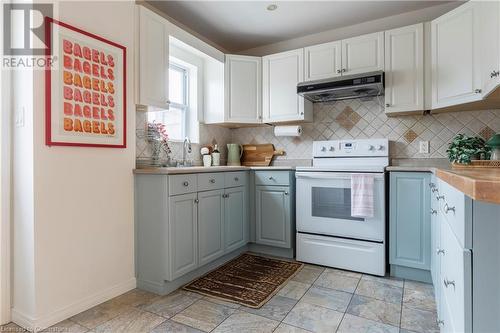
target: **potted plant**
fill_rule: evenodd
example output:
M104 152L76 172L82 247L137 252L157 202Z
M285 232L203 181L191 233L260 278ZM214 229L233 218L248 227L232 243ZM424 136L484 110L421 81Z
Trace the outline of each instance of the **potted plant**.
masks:
M485 142L482 138L478 137L469 136L462 134L458 134L449 145L447 151L448 157L450 162L457 164L470 164L472 160L476 160L482 158L486 158L489 153L489 149L485 146Z

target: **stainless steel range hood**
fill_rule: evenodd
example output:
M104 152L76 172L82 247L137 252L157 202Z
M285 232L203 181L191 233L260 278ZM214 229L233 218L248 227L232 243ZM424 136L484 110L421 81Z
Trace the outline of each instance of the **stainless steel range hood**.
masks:
M299 83L297 87L297 93L312 102L328 102L330 101L379 96L384 94L384 71L373 72L347 76L342 76L326 79Z

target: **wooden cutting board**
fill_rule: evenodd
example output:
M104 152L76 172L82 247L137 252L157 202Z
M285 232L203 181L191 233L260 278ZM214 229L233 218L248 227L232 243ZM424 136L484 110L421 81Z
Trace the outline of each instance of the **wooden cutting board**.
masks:
M249 144L247 145L243 145L243 154L241 162L243 166L269 166L272 160L273 156L278 155L284 155L284 150L275 150L273 144L257 144L253 145Z

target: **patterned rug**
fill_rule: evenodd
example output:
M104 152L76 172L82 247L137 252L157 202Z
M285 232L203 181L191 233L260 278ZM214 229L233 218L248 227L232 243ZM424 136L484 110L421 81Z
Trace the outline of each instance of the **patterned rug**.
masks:
M268 258L248 253L245 253L231 261L184 286L183 289L216 298L254 308L259 308L263 305L273 296L302 268L303 264L301 263Z

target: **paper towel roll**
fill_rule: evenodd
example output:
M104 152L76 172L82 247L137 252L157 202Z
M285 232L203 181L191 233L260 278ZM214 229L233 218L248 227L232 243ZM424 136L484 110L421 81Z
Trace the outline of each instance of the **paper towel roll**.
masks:
M297 137L301 135L302 133L302 127L299 125L296 125L292 126L275 126L274 129L274 135L278 137L279 136L290 136Z

